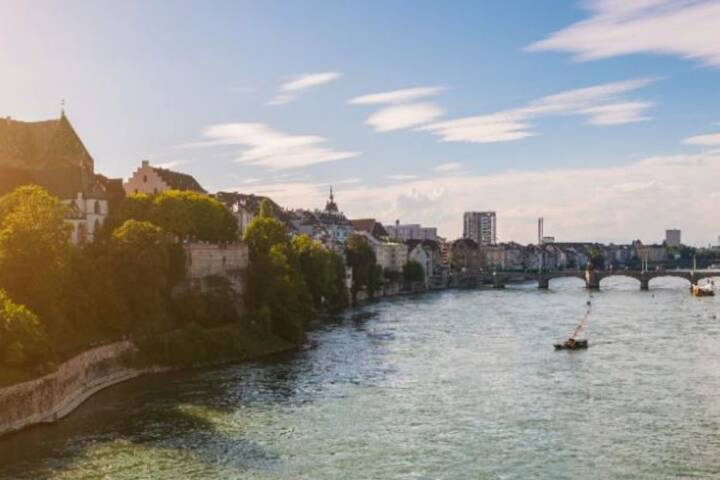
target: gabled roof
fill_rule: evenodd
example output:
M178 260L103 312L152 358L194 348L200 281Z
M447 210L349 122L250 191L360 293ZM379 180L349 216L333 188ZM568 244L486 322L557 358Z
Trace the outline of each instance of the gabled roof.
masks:
M375 237L378 238L388 237L389 235L383 226L373 218L363 219L350 220L355 230L366 232Z
M194 191L202 193L207 193L192 175L186 174L158 167L152 167L155 172L171 189L185 191Z
M88 198L105 198L111 190L117 190L120 180L113 180L94 174L94 161L66 116L63 112L58 119L34 122L17 121L8 117L0 119L0 194L4 193L24 184L36 184L46 189L52 194L64 199L75 198L78 193L82 193Z
M59 119L34 122L26 122L14 120L8 117L0 119L0 166L6 167L23 168L35 170L50 168L64 168L71 167L80 168L90 174L93 170L93 160L67 118L63 113Z

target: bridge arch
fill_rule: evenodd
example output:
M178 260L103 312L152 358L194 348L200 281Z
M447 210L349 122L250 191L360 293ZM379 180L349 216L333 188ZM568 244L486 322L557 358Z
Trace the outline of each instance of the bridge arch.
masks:
M579 286L586 287L586 281L582 273L578 274L554 275L545 276L546 288L550 288L553 284L557 285L557 283L565 283L571 285L577 284Z
M689 277L682 275L672 275L661 273L652 275L649 280L649 284L652 286L658 287L659 282L662 286L663 282L667 288L684 287L690 287L692 283Z
M635 289L642 287L643 281L638 275L621 271L613 272L601 275L598 284L601 288L603 285L607 286L608 281L613 282L620 289L630 288Z

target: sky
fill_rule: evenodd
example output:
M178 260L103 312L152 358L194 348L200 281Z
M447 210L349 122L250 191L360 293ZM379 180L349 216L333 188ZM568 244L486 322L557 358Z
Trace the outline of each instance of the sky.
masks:
M535 242L538 216L545 217L545 232L560 241L661 242L666 228L682 228L685 244L718 244L720 227L720 0L669 0L365 1L94 1L0 0L0 115L31 121L58 117L63 98L67 115L96 161L96 171L112 177L129 177L142 160L191 174L209 191L230 190L267 195L288 208L322 208L331 184L340 207L349 218L374 217L384 223L416 223L438 227L440 234L451 239L461 235L463 210L497 211L499 241Z

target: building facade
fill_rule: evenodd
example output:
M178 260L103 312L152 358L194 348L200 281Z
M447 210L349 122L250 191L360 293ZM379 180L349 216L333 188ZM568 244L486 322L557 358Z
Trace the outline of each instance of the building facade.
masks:
M496 213L492 211L486 211L484 212L465 212L463 219L463 238L470 239L482 246L495 245L497 241L496 222Z
M112 204L122 201L124 194L121 179L109 179L94 172L94 161L63 111L59 119L34 122L17 121L8 117L0 120L0 195L26 184L35 184L42 187L68 207L67 222L72 225L71 240L75 243L92 242L98 229L104 224Z
M166 169L151 166L148 160L142 160L141 165L123 185L126 195L141 193L149 195L154 195L169 190L194 191L201 193L206 193L196 179L190 175L181 173Z
M433 227L423 227L419 224L398 224L394 225L385 225L384 227L390 237L391 238L399 241L418 240L437 240L437 228Z
M665 233L665 244L669 247L673 247L682 245L681 230L677 229L668 229Z

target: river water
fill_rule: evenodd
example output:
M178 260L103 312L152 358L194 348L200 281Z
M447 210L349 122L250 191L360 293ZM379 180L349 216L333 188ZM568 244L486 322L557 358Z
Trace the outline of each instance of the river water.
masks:
M550 291L540 291L531 285L518 285L503 290L449 291L382 302L316 326L310 334L311 347L299 352L248 364L146 377L104 390L59 424L34 428L0 440L0 479L495 479L720 478L720 298L692 298L685 283L675 279L654 279L649 292L642 292L634 279L610 278L593 295L593 313L584 335L591 343L587 351L555 352L551 344L564 336L583 315L588 294L578 279L553 280Z

